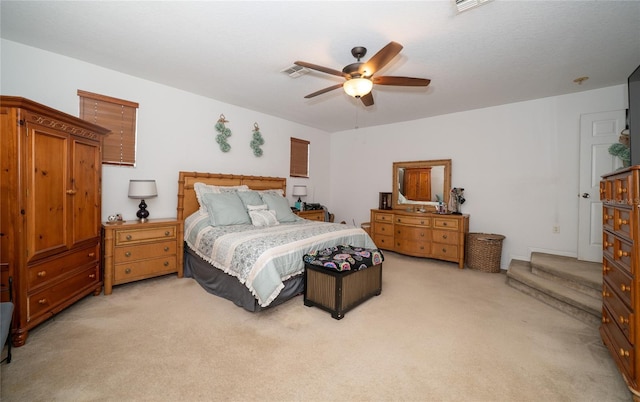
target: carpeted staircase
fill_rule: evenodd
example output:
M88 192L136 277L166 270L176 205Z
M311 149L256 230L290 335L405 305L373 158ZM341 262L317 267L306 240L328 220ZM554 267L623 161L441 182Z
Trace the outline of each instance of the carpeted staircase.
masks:
M537 299L586 323L592 323L598 325L601 321L602 296L602 265L598 263L579 261L574 258L534 252L531 256L531 261L511 260L507 275L507 284Z

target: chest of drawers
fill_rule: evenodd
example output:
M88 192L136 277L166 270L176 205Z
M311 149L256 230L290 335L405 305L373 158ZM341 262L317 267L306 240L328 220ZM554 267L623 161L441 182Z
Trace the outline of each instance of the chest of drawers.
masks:
M640 231L640 165L603 176L600 186L600 197L603 202L603 296L601 336L634 396L634 400L640 399L639 377L640 371L640 360L636 354L635 346L640 343L639 324L640 298L638 292L640 288L640 276L638 270L640 266L640 249L639 245Z
M104 253L104 292L106 296L112 293L112 286L176 272L178 277L183 277L183 222L171 219L154 219L143 223L138 221L134 221L103 225Z
M371 231L373 240L379 248L417 257L426 257L459 263L460 268L464 267L465 238L469 227L469 215L443 215L431 213L419 213L391 210L381 210L373 209L371 213Z

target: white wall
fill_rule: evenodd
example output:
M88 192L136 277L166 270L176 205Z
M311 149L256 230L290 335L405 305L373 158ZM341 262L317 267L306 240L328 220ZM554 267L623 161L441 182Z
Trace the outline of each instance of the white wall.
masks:
M74 115L78 114L77 88L140 102L138 126L138 162L135 168L105 166L103 181L103 217L120 211L127 220L134 217L138 202L126 197L128 179L152 178L158 181L159 198L147 200L151 217L175 217L178 171L186 170L288 177L289 159L289 137L311 140L311 179L288 179L288 192L297 183L309 185L307 201L325 204L336 214L336 220L359 224L369 220L369 211L378 205L378 193L391 191L393 161L452 158L452 185L465 188L466 201L461 210L470 215L471 232L504 233L502 267L506 268L511 258L529 259L532 249L573 256L577 254L579 125L580 114L623 109L627 107L626 86L622 85L564 96L541 99L373 128L364 128L331 134L61 56L2 39L1 46L0 94L25 97ZM215 140L214 123L222 112L229 120L231 152L222 154ZM258 122L265 141L263 158L254 157L248 145L254 122ZM560 224L560 234L551 233L554 224Z
M462 212L470 214L470 232L501 233L507 237L503 243L502 267L506 268L512 258L529 260L531 251L544 251L576 257L577 253L579 154L579 123L581 114L626 109L627 105L626 85L458 113L386 126L352 130L333 134L331 143L332 197L330 204L338 219L359 223L370 220L369 210L378 206L378 192L390 192L392 188L392 162L452 158L452 186L465 188L466 203L462 205ZM560 224L560 234L552 234L552 226ZM347 177L340 177L344 171L351 172Z
M1 40L1 69L0 94L21 96L76 116L79 111L78 89L98 93L139 103L137 159L136 167L103 166L103 221L109 214L122 213L125 219L134 219L139 201L126 198L129 179L156 179L159 196L146 201L151 218L176 217L178 171L193 171L287 177L287 193L291 193L294 184L304 184L309 187L307 202L321 202L323 198L317 195L330 192L328 158L330 136L325 132L131 76L6 40ZM289 178L290 136L311 141L310 179ZM215 140L217 133L214 126L220 115L224 114L233 135L228 139L232 151L223 154ZM254 122L258 123L264 141L262 157L255 157L249 145L253 134ZM294 197L289 195L290 204L294 203Z

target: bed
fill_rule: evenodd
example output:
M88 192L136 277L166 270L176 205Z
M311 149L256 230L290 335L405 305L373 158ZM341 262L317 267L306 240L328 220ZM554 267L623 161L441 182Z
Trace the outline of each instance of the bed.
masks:
M208 292L229 300L248 311L255 312L281 304L304 291L304 264L302 256L314 250L348 244L360 247L375 248L373 241L363 229L347 225L306 220L292 214L286 197L286 178L193 172L179 172L177 218L184 221L185 246L184 251L184 276L193 278ZM236 197L241 198L245 213L251 218L248 222L237 205ZM257 206L256 195L262 204Z

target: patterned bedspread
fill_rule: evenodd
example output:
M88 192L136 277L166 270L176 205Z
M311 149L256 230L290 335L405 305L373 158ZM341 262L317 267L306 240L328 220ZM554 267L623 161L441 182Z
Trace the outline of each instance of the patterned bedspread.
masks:
M235 277L249 289L263 307L268 306L284 287L283 281L291 277L302 273L304 269L303 256L316 250L342 244L375 249L375 244L363 229L345 225L305 220L301 219L295 222L266 227L256 227L249 225L210 226L207 213L196 212L185 220L185 240L188 246L202 258L213 265L212 269L219 269Z

